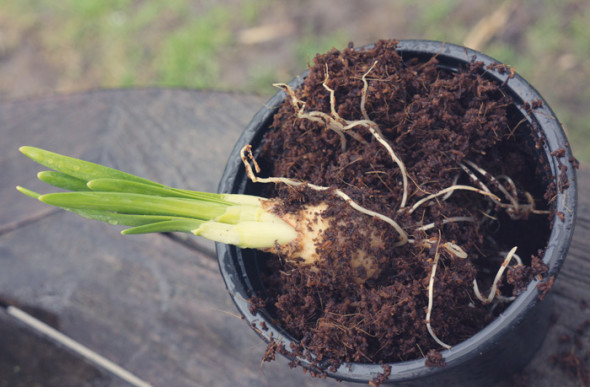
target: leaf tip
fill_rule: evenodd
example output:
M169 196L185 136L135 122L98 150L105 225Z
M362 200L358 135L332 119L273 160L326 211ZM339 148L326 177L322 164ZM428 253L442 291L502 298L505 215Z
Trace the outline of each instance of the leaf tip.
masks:
M51 153L40 148L29 146L21 146L19 149L20 152L34 161L39 162L40 159Z
M18 150L23 154L29 157L31 157L31 154L35 152L38 148L37 148L30 146L20 146Z
M40 194L28 189L21 186L16 186L16 189L21 193L25 195L35 199L39 199L41 196Z

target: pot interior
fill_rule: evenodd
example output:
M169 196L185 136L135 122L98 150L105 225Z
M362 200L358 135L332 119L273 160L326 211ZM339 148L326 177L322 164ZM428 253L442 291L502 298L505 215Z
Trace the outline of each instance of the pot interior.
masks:
M486 69L481 75L500 83L506 83L505 90L510 93L516 104L510 107L509 115L512 126L517 127L513 135L533 159L539 160L546 172L546 181L532 181L529 189L534 195L542 197L546 186L553 182L559 187L561 179L568 178L569 186L559 190L553 201L554 214L563 213L564 220L554 215L550 222L543 221L527 223L527 228L517 222L503 232L506 240L527 240L522 236L528 233L541 234L548 244L542 259L549 267L549 276L556 276L564 260L572 233L576 203L575 178L572 157L563 129L546 103L541 107L531 111L524 104L541 98L535 90L523 79L517 75L512 77L509 69L500 67L498 62L480 53L450 44L427 41L400 41L397 50L406 61L416 57L421 61L427 61L434 55L438 57L440 67L450 71L455 71L473 60L483 62L485 66L498 65L495 69ZM465 380L477 380L480 376L487 377L485 362L492 361L496 365L493 371L498 369L498 348L515 337L524 337L518 328L533 317L538 320L542 314L531 312L538 304L536 283L534 281L499 317L477 334L449 350L441 351L448 367L442 368L426 368L422 359L389 364L392 368L389 380L397 381L426 380L439 374L446 374L449 379L456 381L456 370L474 362L478 364ZM282 342L287 349L294 339L280 327L273 324L273 315L267 310L259 310L255 315L249 311L247 299L260 293L265 287L260 275L266 268L267 255L256 250L242 249L218 244L218 254L222 274L235 303L247 320L266 341L275 340ZM256 115L238 142L229 159L219 191L259 195L262 185L250 183L241 167L239 152L244 145L251 144L255 153L260 147L263 135L272 122L273 115L284 98L283 92L279 92ZM536 334L526 340L537 340L511 352L502 354L503 360L499 362L510 369L523 366L542 340L542 331L547 325L538 324L537 328L528 330ZM381 365L363 364L343 364L336 372L328 371L329 375L341 379L367 382L383 371ZM539 248L535 243L518 247L523 251L522 257L528 257ZM294 88L302 84L305 74L290 83ZM565 157L555 157L555 152L565 148ZM536 140L540 137L544 139L541 147Z

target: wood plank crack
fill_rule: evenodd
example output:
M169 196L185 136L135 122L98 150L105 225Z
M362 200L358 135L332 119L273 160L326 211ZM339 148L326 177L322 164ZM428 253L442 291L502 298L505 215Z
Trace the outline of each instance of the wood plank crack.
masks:
M35 223L64 210L56 208L49 208L30 215L12 222L0 225L0 237L11 232L19 230L19 229Z

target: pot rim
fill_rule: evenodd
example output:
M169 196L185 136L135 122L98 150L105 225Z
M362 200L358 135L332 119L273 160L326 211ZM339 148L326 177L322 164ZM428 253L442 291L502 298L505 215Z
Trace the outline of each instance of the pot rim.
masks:
M518 74L510 78L510 71L501 73L496 69L488 69L488 65L502 65L498 61L484 54L459 45L429 40L399 40L396 50L402 57L406 56L430 58L434 55L450 63L465 64L474 61L484 63L485 73L498 82L505 83L518 105L538 99L543 102L542 106L526 114L523 107L518 107L527 119L534 119L545 138L543 149L549 165L551 175L557 185L560 172L559 164L567 165L566 175L569 180L569 187L557 193L555 213L551 225L551 234L542 260L549 266L548 277L557 275L566 255L572 238L576 212L577 192L573 156L563 129L550 107L538 92ZM443 372L452 367L459 366L473 357L484 353L509 331L517 327L538 302L537 280L533 280L524 292L513 301L502 314L475 335L449 349L440 350L446 364L444 368L426 367L423 359L386 364L392 368L387 382L401 382ZM241 266L241 275L237 275L234 264L242 265L242 251L236 247L216 243L220 270L229 292L238 309L258 334L268 342L272 340L283 343L287 349L294 340L279 327L274 326L269 316L262 311L254 315L249 311L248 298L252 295L248 288L250 282ZM243 193L247 183L239 153L243 145L255 143L260 140L259 128L267 127L272 121L272 117L285 97L283 92L279 91L256 114L245 130L231 153L218 189L220 193ZM362 382L367 382L384 372L380 364L344 363L335 372L325 371L328 375L337 379ZM550 154L561 148L565 149L565 155L561 160ZM306 72L293 80L290 85L297 87L302 83ZM269 328L265 331L256 327L263 322ZM562 222L557 215L559 211L566 216ZM304 367L310 365L303 359L299 359Z

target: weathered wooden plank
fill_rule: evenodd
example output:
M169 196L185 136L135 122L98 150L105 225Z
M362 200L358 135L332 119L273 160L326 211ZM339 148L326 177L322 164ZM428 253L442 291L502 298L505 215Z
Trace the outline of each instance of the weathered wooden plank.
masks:
M76 355L58 346L53 342L39 335L34 334L28 327L16 321L2 309L0 309L0 334L2 345L0 352L0 386L6 387L53 386L73 387L82 385L105 386L113 385L117 380L113 376L95 367Z
M347 385L311 379L299 370L290 370L284 359L259 367L265 346L245 323L238 318L218 272L212 244L194 238L186 245L162 235L133 236L123 237L114 228L51 209L21 196L13 188L18 184L37 190L45 188L34 179L38 167L17 152L18 145L32 145L110 165L163 183L187 188L213 191L234 141L264 99L252 95L174 90L147 89L143 90L104 91L46 98L0 105L0 256L0 296L47 311L55 316L60 330L155 385L277 385L277 380L283 385ZM580 193L579 215L573 246L554 288L556 319L543 345L526 371L537 386L578 385L549 363L549 357L564 348L559 339L565 333L571 333L590 316L590 310L583 308L583 301L590 303L590 257L590 203L583 193L590 189L590 168L579 171ZM23 383L43 375L52 359L50 343L32 334L5 315L0 315L0 333L19 331L11 346L0 345L0 360L10 358L22 362L33 355L37 361L19 375ZM81 383L93 377L106 377L103 371L88 367L71 376ZM56 354L51 365L59 372L77 364L75 357L62 361ZM10 367L0 367L0 381ZM589 336L586 332L583 337L587 346ZM38 348L48 346L47 352Z
M282 380L283 385L317 385L299 370L291 371L284 360L260 369L260 360L266 347L251 329L238 317L219 274L211 242L198 242L190 248L162 235L122 236L114 228L40 205L18 194L13 188L17 183L39 191L45 187L33 180L38 167L16 152L20 144L34 145L113 166L163 183L182 187L214 191L230 150L243 127L262 103L260 97L222 93L204 93L176 90L136 90L132 91L107 91L0 105L0 125L2 133L0 168L1 180L0 205L3 210L0 225L0 295L54 313L62 332L155 385L275 385L275 380ZM11 355L22 359L35 354L30 340L11 347Z

